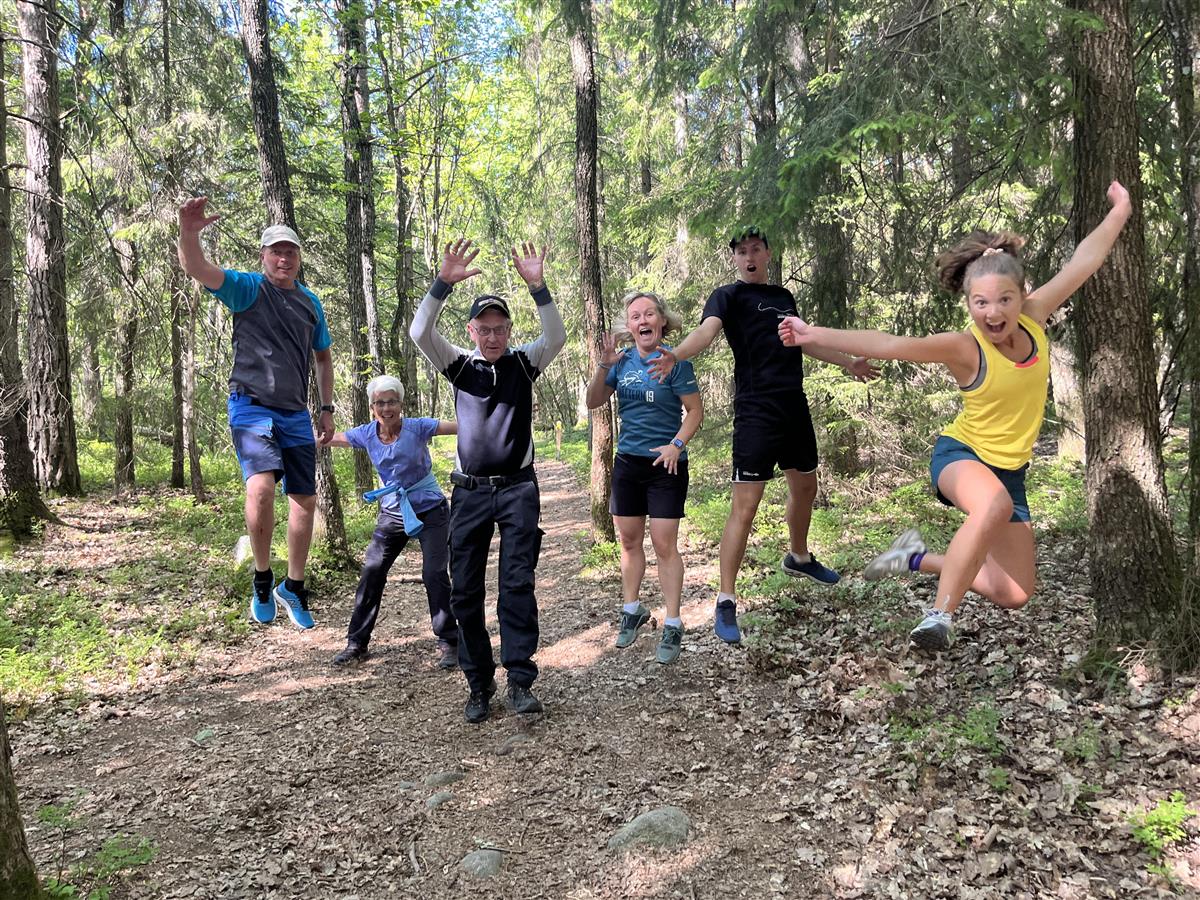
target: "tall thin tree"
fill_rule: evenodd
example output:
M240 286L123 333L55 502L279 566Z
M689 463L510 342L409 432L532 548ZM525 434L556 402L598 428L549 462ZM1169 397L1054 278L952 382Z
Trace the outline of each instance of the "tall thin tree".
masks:
M29 535L34 519L50 516L38 492L27 434L27 390L19 357L18 324L18 307L14 285L11 215L11 186L9 181L6 142L0 139L0 527L19 537ZM0 78L0 136L7 133L6 79ZM0 71L5 68L8 40L0 29Z
M26 233L26 274L29 290L27 371L30 376L28 429L37 481L44 489L77 495L81 489L73 411L66 306L66 268L61 167L63 149L59 117L57 52L61 19L43 3L20 0L16 3L22 49L25 107L26 183L28 222Z
M0 900L39 900L45 895L41 887L31 858L28 852L11 765L11 752L8 737L3 700L0 698Z
M115 488L118 493L134 488L135 480L134 434L132 397L135 372L134 360L138 327L137 293L140 270L138 246L126 235L134 217L127 184L119 176L114 179L115 194L112 199L115 215L112 249L120 276L113 305L116 322L116 354L114 453L114 474ZM134 88L128 58L129 41L126 31L126 15L125 0L109 0L109 30L114 42L114 53L117 111L128 123L133 104ZM122 140L109 148L115 155L132 151ZM114 169L118 171L127 167L114 163Z
M374 203L372 145L368 131L370 123L364 0L337 0L336 5L343 56L343 76L341 102L343 149L343 175L345 182L345 220L347 295L350 318L353 393L351 401L354 422L368 421L370 416L365 387L370 377L382 373L374 271L375 208ZM355 479L359 494L370 490L374 484L373 467L365 451L357 450L355 454Z
M584 327L590 361L593 368L600 363L601 343L607 326L602 293L598 225L598 128L599 84L595 66L593 17L590 0L562 0L562 17L567 29L572 74L575 88L575 216L580 259L580 287L584 310ZM607 403L591 412L591 514L593 533L606 540L614 540L613 522L609 512L612 474L614 426L611 404Z

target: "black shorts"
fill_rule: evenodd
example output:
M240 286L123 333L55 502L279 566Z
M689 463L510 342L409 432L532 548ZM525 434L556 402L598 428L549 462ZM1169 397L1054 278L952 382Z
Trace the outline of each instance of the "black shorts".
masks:
M764 404L745 405L735 409L732 446L732 482L765 482L775 477L775 466L782 470L794 469L808 474L816 470L818 463L816 438L806 397L799 395L787 401Z
M676 474L672 475L661 465L655 467L654 458L617 453L614 465L610 506L610 513L615 516L644 517L667 519L682 519L689 482L687 459L680 459Z

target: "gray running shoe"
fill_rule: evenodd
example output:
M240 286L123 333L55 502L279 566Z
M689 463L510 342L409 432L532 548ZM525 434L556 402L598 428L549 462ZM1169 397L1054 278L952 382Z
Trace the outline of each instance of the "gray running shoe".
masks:
M664 625L656 653L657 662L661 664L669 664L675 661L680 654L683 631L682 627L670 625Z
M932 652L945 650L949 648L952 639L951 618L950 613L930 608L922 621L910 634L910 643L918 648Z
M650 620L650 610L639 602L636 613L622 612L618 634L615 644L616 648L626 648L636 640L638 630Z
M864 571L864 580L875 581L887 577L903 574L909 571L909 560L913 553L925 553L926 547L919 531L914 528L906 531L893 541L889 549L872 560Z

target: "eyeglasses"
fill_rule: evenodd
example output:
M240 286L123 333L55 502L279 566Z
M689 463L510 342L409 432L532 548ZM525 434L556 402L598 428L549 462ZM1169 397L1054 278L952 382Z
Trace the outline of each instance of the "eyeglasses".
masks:
M379 407L390 407L399 405L400 401L396 399L377 399L372 401L373 405Z
M476 325L471 326L479 337L486 338L494 335L498 337L503 337L509 334L511 327L510 323L493 327Z

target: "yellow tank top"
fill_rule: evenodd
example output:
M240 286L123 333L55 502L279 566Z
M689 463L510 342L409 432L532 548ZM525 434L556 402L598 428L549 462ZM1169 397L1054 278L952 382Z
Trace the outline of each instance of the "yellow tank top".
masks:
M969 389L960 389L964 401L962 411L942 433L971 447L983 461L998 468L1017 470L1030 461L1033 448L1043 420L1048 388L1050 366L1047 339L1043 329L1027 315L1020 315L1019 324L1031 337L1034 343L1034 354L1023 363L1015 363L1007 358L972 323L970 331L980 347L986 371L981 383Z

